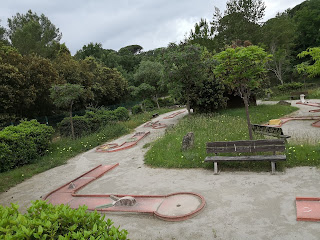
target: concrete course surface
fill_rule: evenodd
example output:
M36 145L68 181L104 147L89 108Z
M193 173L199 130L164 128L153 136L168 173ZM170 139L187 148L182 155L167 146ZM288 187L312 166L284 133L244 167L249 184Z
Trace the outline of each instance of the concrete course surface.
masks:
M213 175L213 169L171 169L151 168L144 165L144 155L148 149L142 147L147 143L154 141L165 133L165 129L153 129L140 126L135 131L152 131L133 148L113 153L98 153L93 149L69 160L67 164L48 170L29 179L0 195L0 204L9 206L11 202L18 202L24 211L29 205L31 200L40 199L48 193L100 164L106 165L120 163L120 165L77 193L84 194L118 194L165 195L176 192L194 192L202 195L206 201L206 205L203 211L191 219L179 222L166 222L149 215L124 213L107 213L105 218L111 218L115 225L128 230L130 239L152 239L157 240L166 239L246 239L250 240L265 239L291 240L296 239L311 240L320 238L320 223L296 221L296 215L295 198L299 196L310 197L320 197L320 170L314 167L300 167L287 169L283 172L277 172L275 176L267 172L222 172L218 175ZM188 113L186 112L171 119L163 119L169 112L154 119L166 124L176 124L178 120ZM120 144L133 135L129 134L113 141ZM319 133L320 129L312 128Z

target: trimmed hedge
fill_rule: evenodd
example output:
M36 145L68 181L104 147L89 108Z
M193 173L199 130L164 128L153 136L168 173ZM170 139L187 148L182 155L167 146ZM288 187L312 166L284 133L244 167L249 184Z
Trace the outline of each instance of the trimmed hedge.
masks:
M52 127L41 124L35 120L29 121L22 121L19 125L15 126L10 126L3 129L0 133L0 172L8 171L8 170L18 166L27 164L31 162L39 156L44 154L48 148L52 135L54 131Z
M85 116L77 116L73 117L74 132L76 137L80 137L97 131L102 127L112 122L119 121L125 121L129 119L129 113L127 109L123 107L120 107L112 111L111 110L99 109L95 109L86 112ZM62 120L58 125L61 136L66 137L71 136L70 118L68 117Z
M127 231L114 227L113 223L110 219L104 220L104 215L102 216L95 211L93 212L87 212L87 206L82 206L77 209L72 209L67 205L60 205L54 206L41 200L36 201L32 202L32 206L28 208L27 213L22 214L18 211L19 207L18 205L11 203L11 207L4 207L0 205L0 235L5 237L3 239L57 239L61 240L74 239L86 239L95 240L93 239L123 240L127 239Z

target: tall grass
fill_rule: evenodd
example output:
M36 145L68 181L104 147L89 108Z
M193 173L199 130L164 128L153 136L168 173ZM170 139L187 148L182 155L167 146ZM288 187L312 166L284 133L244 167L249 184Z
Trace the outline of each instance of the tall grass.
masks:
M187 116L178 123L172 130L168 131L166 135L155 142L145 156L145 163L150 166L156 167L175 168L212 168L212 163L205 163L204 160L207 155L205 147L207 142L218 141L249 140L249 138L244 109L238 109L232 109L224 110L214 114L208 115L196 115ZM278 164L280 168L287 166L291 167L304 165L317 166L320 164L319 153L319 146L306 146L302 147L289 145L287 148L287 155L288 161ZM262 105L260 106L250 107L250 114L252 123L262 123L288 114L298 109L296 107L276 105ZM270 171L270 162L264 162L253 163L247 162L235 162L233 163L227 163L219 164L226 168L241 170ZM181 147L183 136L188 132L194 132L195 138L195 145L193 149L186 151L181 151ZM255 139L262 139L265 137L260 135L254 135Z
M25 165L7 172L0 173L0 192L3 192L28 178L52 168L66 163L71 158L81 153L89 150L99 145L108 141L129 133L131 131L138 126L152 118L152 114L156 113L163 113L173 111L169 109L160 109L149 112L132 116L129 121L115 123L111 125L108 125L100 129L100 131L77 139L63 138L59 138L51 143L47 151L47 154L38 158L31 164Z

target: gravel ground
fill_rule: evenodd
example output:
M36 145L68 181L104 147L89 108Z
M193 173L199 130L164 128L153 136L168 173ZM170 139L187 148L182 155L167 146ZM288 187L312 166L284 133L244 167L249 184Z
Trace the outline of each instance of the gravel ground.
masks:
M163 195L182 191L200 193L206 200L206 206L203 211L193 218L180 222L166 222L149 215L108 213L107 217L112 219L116 225L129 230L129 239L152 239L157 240L166 239L240 239L255 240L259 239L288 240L296 239L313 240L319 239L320 233L319 222L296 222L295 196L311 197L319 197L320 170L313 167L301 167L288 169L284 172L279 172L275 175L271 175L270 172L222 172L218 175L213 175L213 170L197 169L156 169L144 166L143 157L147 149L143 148L144 144L153 141L164 134L164 129L150 129L151 133L136 146L130 149L113 153L96 153L93 149L69 160L67 164L48 170L29 179L4 193L0 194L0 204L7 205L11 202L18 202L23 210L30 205L30 201L39 199L46 194L99 164L107 164L121 163L117 168L109 172L79 192L89 194L122 194ZM162 115L157 118L161 123L174 124L187 113L184 113L172 119L164 120ZM119 138L116 142L121 143L133 134ZM144 131L147 129L140 126L135 131Z
M288 139L288 142L294 143L298 143L307 142L311 144L315 144L319 143L320 139L320 128L314 127L310 125L316 120L294 120L286 123L281 126L285 135L289 135L292 137ZM317 109L317 107L307 106L308 105L295 104L299 101L295 100L290 100L291 106L299 107L299 110L287 116L297 117L306 116L320 116L320 112L316 113L310 113L309 110ZM274 104L278 103L278 101L258 101L257 104ZM308 102L316 103L320 103L320 99L312 99Z

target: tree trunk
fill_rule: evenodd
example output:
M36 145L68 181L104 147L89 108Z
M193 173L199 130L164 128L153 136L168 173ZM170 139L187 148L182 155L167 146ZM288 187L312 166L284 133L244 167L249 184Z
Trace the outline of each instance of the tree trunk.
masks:
M253 137L251 125L249 113L248 104L249 96L246 94L244 94L243 97L244 104L245 106L246 114L247 122L249 133L250 140L253 140Z
M70 114L70 124L71 128L72 138L75 139L74 128L73 124L72 111L73 102L71 102L69 114Z
M145 102L145 98L144 100L143 98L142 105L143 112L146 112Z
M188 114L190 114L190 101L189 94L187 94L187 100L186 107L187 105Z
M155 98L158 109L160 109L158 98L157 94L156 94Z

